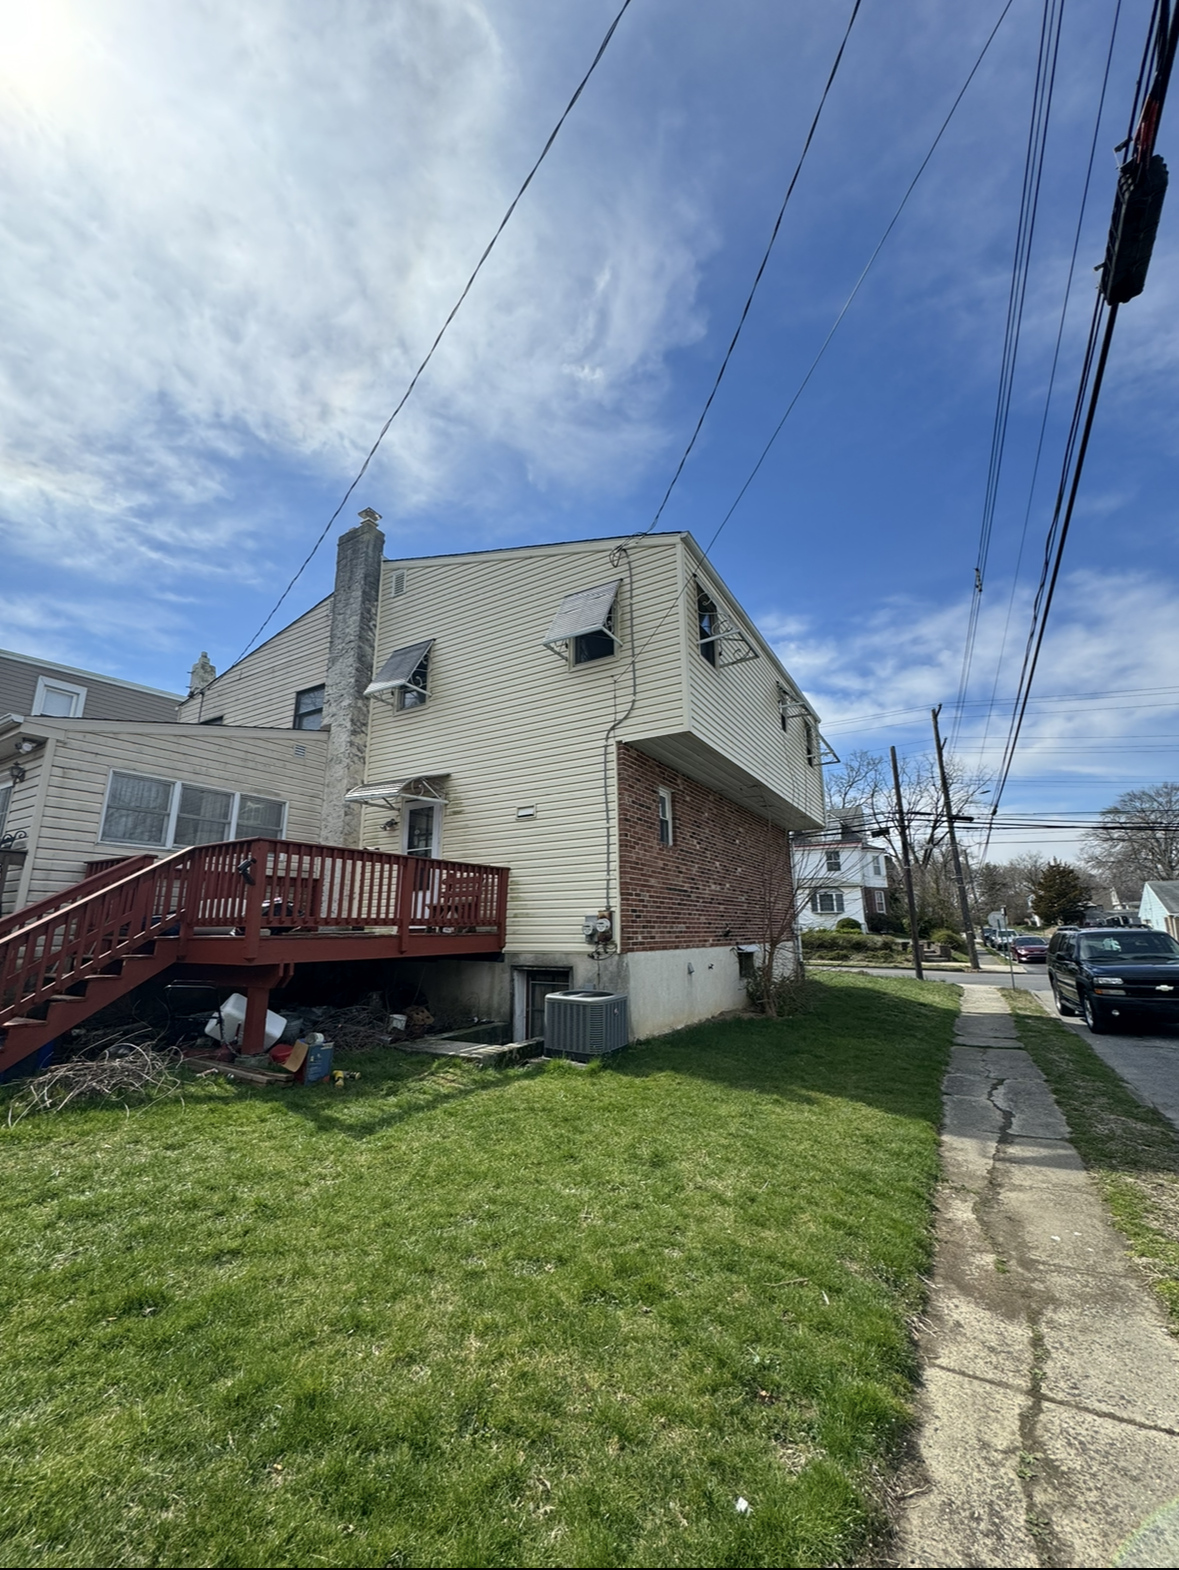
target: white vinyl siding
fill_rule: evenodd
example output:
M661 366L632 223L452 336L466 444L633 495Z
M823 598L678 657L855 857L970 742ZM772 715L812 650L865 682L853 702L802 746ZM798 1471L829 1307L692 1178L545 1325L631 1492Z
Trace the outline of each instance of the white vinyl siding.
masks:
M79 720L37 721L39 732L50 734L52 751L40 819L30 799L34 770L14 801L8 827L18 818L30 828L29 868L21 903L57 892L82 877L85 862L140 849L164 850L163 845L101 839L108 789L113 773L162 781L172 793L169 812L179 816L180 784L215 793L241 793L237 808L242 833L266 837L276 833L271 822L240 822L249 802L288 802L284 837L306 841L319 841L326 734L298 733L303 756L296 756L292 734L251 729L237 730L181 724L144 724ZM33 757L38 777L45 772L40 757ZM257 819L264 809L248 808Z
M366 780L375 781L447 772L440 852L443 857L510 866L508 947L543 954L585 949L582 920L604 904L606 871L602 752L608 728L630 701L630 642L635 613L627 570L610 564L611 541L412 562L412 595L382 593L375 670L398 648L432 637L429 704L401 714L380 698L373 698ZM641 657L636 710L622 735L679 731L685 727L678 620L674 614L678 539L667 537L639 541L631 548ZM542 643L564 597L613 577L622 577L613 628L620 641L618 658L574 664L559 660ZM379 805L365 811L361 843L399 851L404 827L384 829L390 809ZM618 901L617 832L612 837L612 899ZM386 582L404 565L385 564ZM527 817L516 816L522 805L536 810ZM613 791L613 749L607 762Z
M713 749L794 808L798 816L793 827L804 828L804 818L822 822L824 801L821 768L808 763L807 725L817 739L817 726L797 712L806 706L789 698L795 688L763 639L706 563L701 562L688 542L683 543L683 609L679 619L691 657L685 660L689 697L691 731ZM743 633L759 657L726 666L723 638L721 661L715 667L700 656L696 581L718 605L721 617ZM780 691L784 686L792 714L783 730L783 711Z
M292 729L294 725L296 693L324 685L326 677L332 602L330 596L221 675L202 693L182 703L178 717L184 723L196 723L219 716L225 725Z

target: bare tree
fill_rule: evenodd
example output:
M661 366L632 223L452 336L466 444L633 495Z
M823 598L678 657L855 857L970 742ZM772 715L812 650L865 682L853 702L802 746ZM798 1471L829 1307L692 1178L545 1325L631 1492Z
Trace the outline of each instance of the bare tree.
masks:
M1179 879L1179 783L1163 782L1156 786L1124 793L1100 814L1101 820L1083 843L1083 851L1097 880L1106 887L1132 897L1145 882L1155 880L1169 881Z

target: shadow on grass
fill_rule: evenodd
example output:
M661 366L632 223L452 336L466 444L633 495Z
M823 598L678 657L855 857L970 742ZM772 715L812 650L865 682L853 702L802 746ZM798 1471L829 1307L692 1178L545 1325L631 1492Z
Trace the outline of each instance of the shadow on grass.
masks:
M958 1001L956 989L927 987L914 981L849 978L810 980L803 1011L786 1019L742 1018L711 1021L633 1044L618 1055L584 1068L558 1062L504 1069L480 1067L451 1058L430 1061L393 1052L341 1054L337 1065L362 1076L337 1090L325 1084L266 1088L220 1078L214 1082L184 1079L184 1096L214 1102L258 1104L307 1122L320 1132L359 1141L378 1136L414 1118L472 1098L501 1095L540 1075L609 1076L640 1081L683 1078L707 1081L728 1091L751 1092L795 1103L816 1103L829 1097L859 1101L883 1111L939 1121L941 1077L947 1062ZM110 1102L79 1103L64 1115L74 1118L115 1110Z
M859 976L854 981L810 980L805 1010L785 1019L745 1019L707 1023L636 1045L606 1065L608 1072L636 1078L665 1074L704 1078L724 1087L804 1101L833 1096L859 1100L889 1112L908 1110L918 1084L928 1093L928 1113L940 1118L940 1079L948 1060L958 1003L956 989L925 990L929 984L888 980L876 984Z

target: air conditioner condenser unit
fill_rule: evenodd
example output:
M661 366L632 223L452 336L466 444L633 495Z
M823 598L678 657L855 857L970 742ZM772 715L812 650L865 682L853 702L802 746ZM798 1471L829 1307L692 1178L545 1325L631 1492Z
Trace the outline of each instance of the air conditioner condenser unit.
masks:
M545 1055L584 1062L618 1051L629 1042L628 995L586 990L571 990L547 994L545 1001Z

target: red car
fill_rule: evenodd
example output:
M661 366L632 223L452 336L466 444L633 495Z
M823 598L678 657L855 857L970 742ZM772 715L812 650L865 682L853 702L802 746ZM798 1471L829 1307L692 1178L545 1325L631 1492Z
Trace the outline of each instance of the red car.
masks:
M1037 962L1046 962L1048 949L1047 941L1039 936L1020 935L1010 941L1010 949L1014 958L1022 963Z

